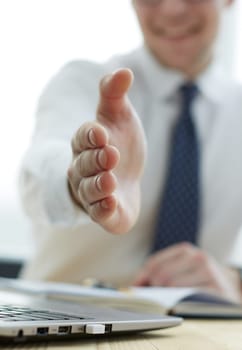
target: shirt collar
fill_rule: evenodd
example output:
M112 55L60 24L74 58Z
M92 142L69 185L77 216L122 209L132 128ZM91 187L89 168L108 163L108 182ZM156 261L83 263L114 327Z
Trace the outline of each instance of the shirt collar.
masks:
M181 72L164 67L159 63L148 49L144 45L139 51L140 63L151 93L158 98L164 99L168 99L175 95L179 87L187 81L186 76ZM199 91L207 98L213 102L218 103L223 101L227 88L227 80L223 74L222 68L217 59L214 59L207 69L197 77L196 81Z
M225 97L226 97L227 91L230 85L229 79L224 72L222 66L223 65L219 63L218 59L214 59L205 71L200 74L197 79L197 83L200 91L205 97L215 103L219 103L223 102Z

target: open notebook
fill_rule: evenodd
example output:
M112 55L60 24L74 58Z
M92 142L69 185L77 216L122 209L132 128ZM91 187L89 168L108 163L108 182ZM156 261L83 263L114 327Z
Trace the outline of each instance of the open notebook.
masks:
M183 317L204 318L242 318L242 305L223 299L212 294L206 293L194 288L174 288L152 287L133 287L117 290L109 288L101 288L89 287L71 284L38 282L32 282L10 279L0 279L0 289L11 290L30 295L40 295L45 298L51 300L59 300L70 301L78 303L85 301L94 305L103 305L118 309L150 313L166 314Z

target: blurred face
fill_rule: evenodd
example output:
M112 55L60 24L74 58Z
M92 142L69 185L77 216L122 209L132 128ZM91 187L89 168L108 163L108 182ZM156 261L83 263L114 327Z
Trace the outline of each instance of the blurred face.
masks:
M153 53L160 63L171 68L179 70L191 77L195 76L206 67L212 58L214 45L218 30L221 16L223 9L230 4L234 0L133 0L134 7L143 33L145 43Z

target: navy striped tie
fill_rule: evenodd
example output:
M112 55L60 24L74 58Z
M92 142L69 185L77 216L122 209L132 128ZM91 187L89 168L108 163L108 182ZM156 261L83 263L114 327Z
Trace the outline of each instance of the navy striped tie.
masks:
M166 182L158 214L157 226L155 233L152 252L162 249L179 242L187 241L196 244L197 240L197 235L199 227L200 201L200 183L199 179L200 173L199 164L199 144L192 116L192 103L198 91L196 85L190 82L180 88L182 107L180 115L174 129L171 142L171 152L169 160Z

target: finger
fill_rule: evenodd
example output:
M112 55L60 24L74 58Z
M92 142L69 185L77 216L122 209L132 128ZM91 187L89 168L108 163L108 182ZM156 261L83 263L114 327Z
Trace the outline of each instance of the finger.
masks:
M162 250L159 251L150 257L146 264L147 266L150 270L156 269L157 266L163 266L161 265L167 266L175 260L177 261L179 259L184 256L189 256L193 255L194 251L194 250L198 250L196 247L191 244L187 242L183 242L171 246Z
M166 283L164 285L168 287L209 287L210 285L210 280L206 274L204 274L202 270L198 270L192 269L190 270L184 271L184 272L178 275L176 275Z
M208 283L214 279L213 265L212 264L209 257L201 250L191 245L190 248L188 245L185 250L183 245L182 254L178 255L176 259L170 260L163 264L157 264L150 273L150 285L176 286L187 286L187 282L188 284L191 279L191 283Z
M102 226L105 227L105 225L106 221L111 219L115 215L118 203L116 198L114 194L111 195L89 206L87 211L92 219L97 222ZM115 233L115 231L112 232Z
M191 257L189 256L180 256L178 259L172 260L165 264L158 264L149 272L150 278L150 284L159 286L160 285L167 286L173 281L177 279L185 274L189 271L191 270L191 266L193 266L193 261Z
M135 278L132 284L135 286L148 286L150 285L149 276L146 272L147 271L141 271Z
M164 285L165 281L169 279L172 273L172 270L169 273L169 268L171 265L171 269L178 270L180 268L186 268L182 266L188 258L189 260L195 247L188 243L180 243L159 251L155 254L150 257L144 266L140 276L139 275L135 281L136 284L144 283L147 279L151 285Z
M170 260L165 263L160 263L159 258L148 262L144 267L144 268L136 279L135 283L140 285L144 285L144 283L155 286L167 285L173 280L175 276L180 275L191 268L190 263L192 262L189 258L182 256L174 260Z
M120 156L119 157L119 152L114 146L107 145L102 148L98 149L82 151L74 161L72 166L76 169L74 171L77 177L87 177L95 175L105 170L110 170L114 168L118 164Z
M106 76L101 80L100 85L100 98L98 107L97 112L97 116L98 120L104 118L108 121L112 121L117 120L118 117L125 118L130 116L132 108L127 98L126 99L126 94L131 86L133 79L133 74L131 70L127 69L121 69L111 74Z
M73 137L71 142L72 148L74 154L80 153L82 151L87 149L100 148L105 146L108 142L108 134L104 127L102 126L98 123L97 122L93 123L87 122L82 125L76 132Z
M89 211L89 206L95 203L104 199L112 194L115 190L117 186L117 181L113 173L109 172L103 172L96 176L85 178L82 179L79 185L78 192L79 197L85 208Z

